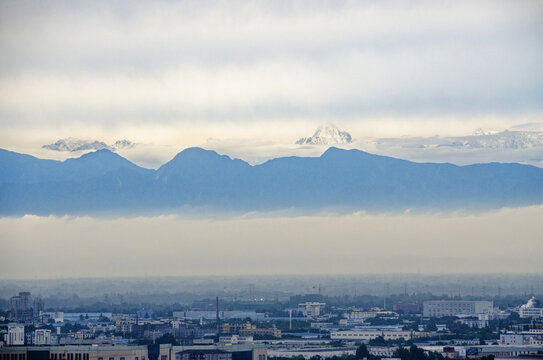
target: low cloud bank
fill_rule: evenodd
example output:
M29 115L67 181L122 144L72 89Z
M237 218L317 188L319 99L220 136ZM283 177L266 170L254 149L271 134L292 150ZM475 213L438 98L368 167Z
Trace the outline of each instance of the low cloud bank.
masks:
M42 217L0 218L0 279L75 277L152 276L164 275L316 274L421 272L426 273L458 273L481 272L493 273L542 271L543 245L541 229L543 206L516 209L508 209L476 215L454 214L412 215L371 215L359 213L341 216L276 217L259 214L224 219L192 219L176 216L105 219L82 217Z

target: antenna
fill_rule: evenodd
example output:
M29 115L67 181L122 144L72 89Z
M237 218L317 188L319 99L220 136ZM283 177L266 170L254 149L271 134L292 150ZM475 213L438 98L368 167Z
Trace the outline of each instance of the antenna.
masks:
M217 295L216 300L216 321L218 325L219 323L219 298Z
M292 330L292 309L289 309L289 329Z

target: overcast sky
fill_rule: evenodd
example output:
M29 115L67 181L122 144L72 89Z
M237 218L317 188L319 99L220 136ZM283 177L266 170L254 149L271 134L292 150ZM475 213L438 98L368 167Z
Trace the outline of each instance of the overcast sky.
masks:
M322 1L107 1L75 2L7 1L0 3L0 147L24 151L69 136L110 142L122 138L154 145L189 146L207 144L209 138L240 143L250 140L291 143L301 136L309 136L318 125L330 121L350 131L354 136L467 135L477 128L503 130L522 123L543 123L543 3L539 1Z

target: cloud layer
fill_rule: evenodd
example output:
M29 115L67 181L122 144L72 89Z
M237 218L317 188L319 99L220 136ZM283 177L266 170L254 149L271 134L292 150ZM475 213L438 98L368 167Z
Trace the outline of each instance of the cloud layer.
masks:
M120 218L116 219L39 217L0 218L0 278L103 277L113 276L274 274L413 273L471 273L542 272L543 246L540 229L543 206L517 209L504 209L496 212L474 215L452 214L427 214L379 215L353 214L345 216L329 215L287 218L287 214L249 214L243 217L206 219L166 216L146 218Z

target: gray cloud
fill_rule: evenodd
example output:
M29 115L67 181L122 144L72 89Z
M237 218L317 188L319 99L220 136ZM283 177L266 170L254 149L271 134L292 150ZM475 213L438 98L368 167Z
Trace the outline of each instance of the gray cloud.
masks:
M255 121L265 125L273 118L310 122L317 117L354 122L361 117L384 115L402 117L408 114L457 115L459 123L465 120L465 114L498 114L541 113L543 68L541 3L536 1L509 2L505 1L447 2L418 1L405 4L394 2L298 2L294 3L260 2L123 2L94 2L86 4L28 2L1 3L0 44L4 55L0 60L0 112L4 124L23 123L45 127L81 121L120 124L144 124L149 127L176 121L188 126L191 121L208 122L237 121L241 124Z

